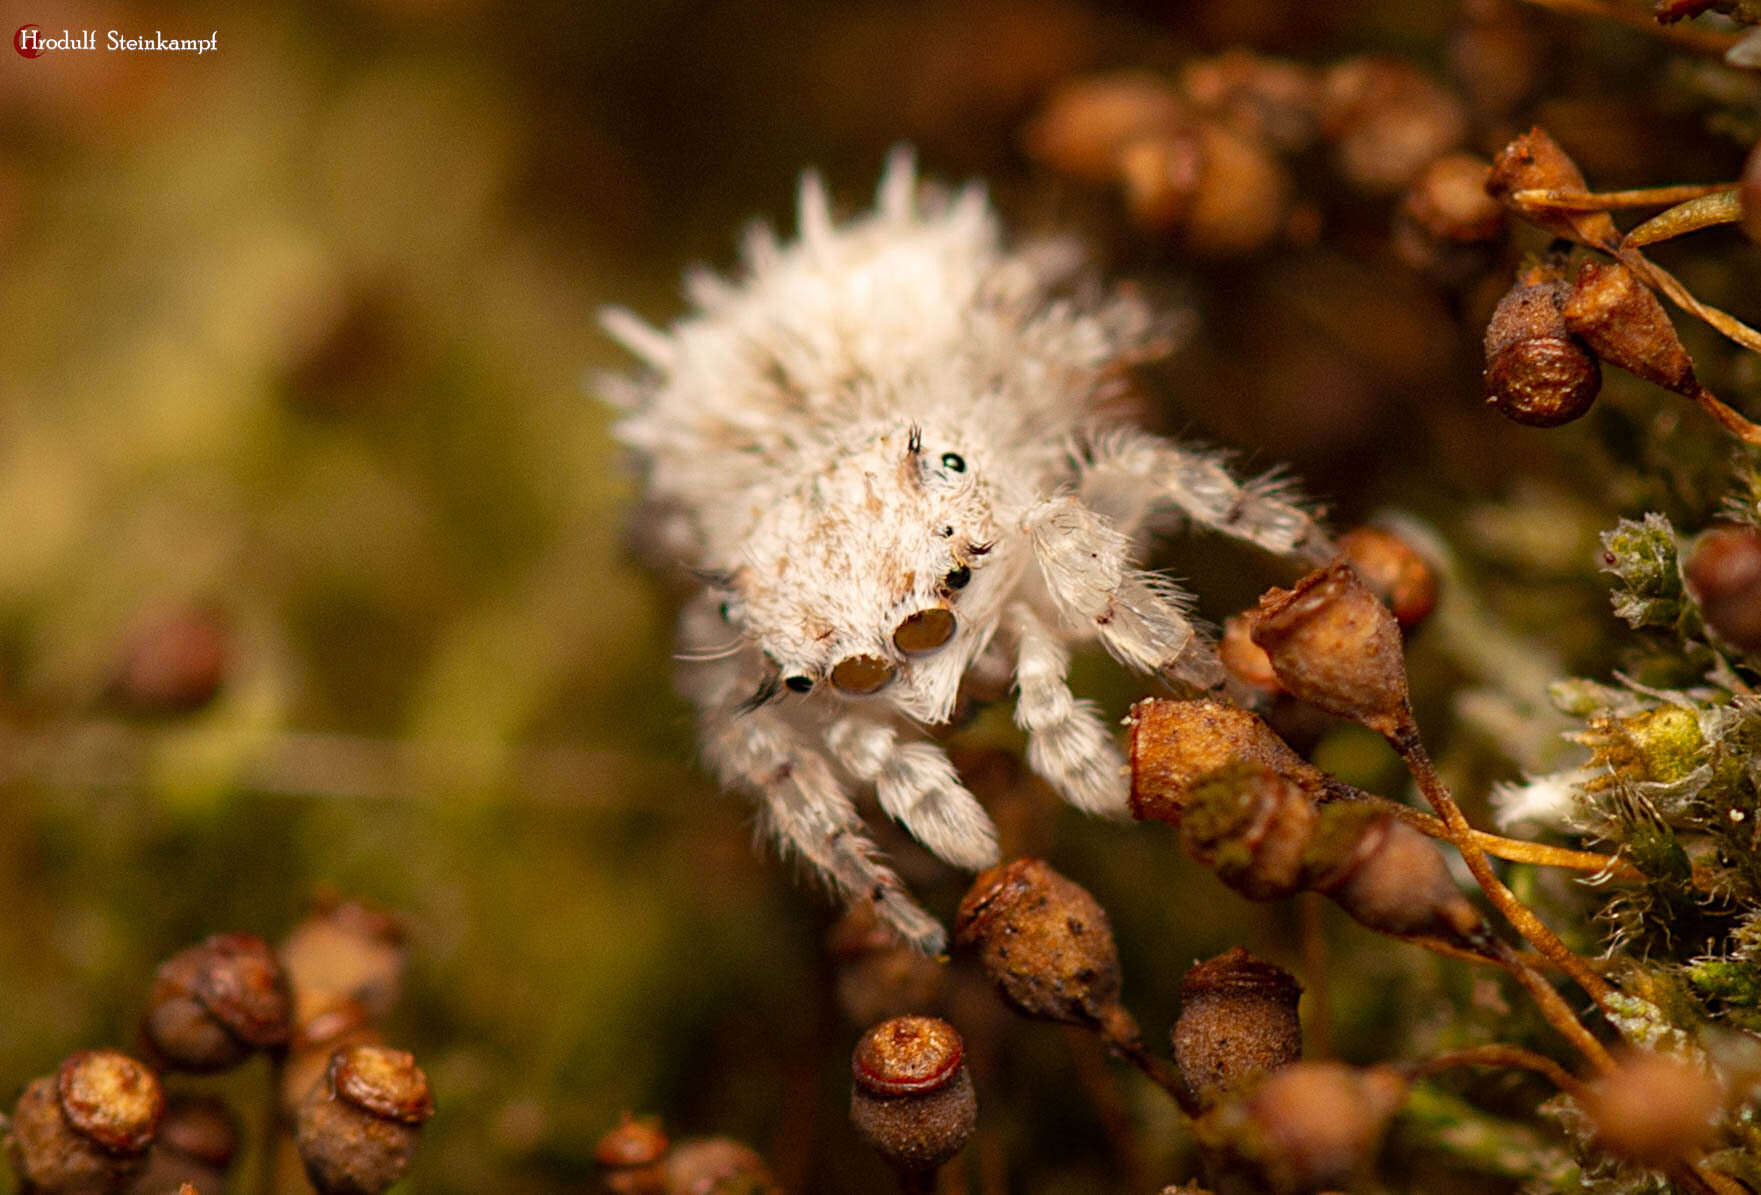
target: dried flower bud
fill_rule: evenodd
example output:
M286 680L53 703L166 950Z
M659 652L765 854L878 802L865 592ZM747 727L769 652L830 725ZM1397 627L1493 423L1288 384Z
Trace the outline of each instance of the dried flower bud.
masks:
M1761 532L1751 527L1730 525L1713 528L1698 536L1684 566L1685 582L1708 626L1727 642L1745 652L1761 651Z
M599 1168L599 1190L606 1195L664 1195L666 1187L666 1159L670 1143L657 1121L651 1118L636 1118L627 1112L621 1116L619 1124L602 1136L595 1147L595 1160Z
M347 1002L357 1003L372 1020L385 1016L394 1006L401 991L406 959L402 928L395 917L356 901L324 900L284 938L278 951L295 993L298 1023L303 1025L311 1017Z
M1761 141L1758 141L1747 157L1738 185L1738 191L1741 214L1740 226L1751 240L1761 243Z
M1694 396L1700 388L1691 362L1659 300L1627 267L1619 263L1589 261L1581 267L1562 310L1567 327L1604 360L1678 394Z
M1599 1144L1617 1156L1649 1167L1659 1167L1697 1152L1711 1141L1724 1098L1716 1079L1682 1059L1650 1051L1632 1051L1619 1059L1617 1070L1594 1081L1587 1095L1584 1109L1594 1123Z
M1367 804L1340 802L1324 807L1302 863L1308 886L1330 897L1350 916L1369 928L1391 935L1433 937L1472 947L1484 941L1484 922L1457 886L1437 845L1416 830L1396 820L1391 813Z
M1297 754L1256 715L1239 707L1212 700L1148 699L1135 705L1130 714L1131 811L1138 820L1161 820L1178 826L1193 785L1229 762L1242 761L1261 764L1317 792L1327 787L1327 777Z
M232 655L231 631L219 610L203 605L192 605L160 616L133 629L124 648L111 689L119 702L138 712L164 714L187 713L207 705L216 696L227 675Z
M1224 766L1193 786L1189 806L1179 828L1183 845L1196 860L1213 869L1226 884L1253 900L1281 899L1307 887L1303 866L1304 855L1319 816L1310 793L1292 780L1264 765L1238 761Z
M671 1151L666 1162L666 1195L780 1195L780 1190L762 1157L749 1147L729 1137L681 1140Z
M1277 1070L1241 1101L1222 1105L1207 1117L1200 1134L1256 1165L1267 1187L1278 1195L1298 1195L1330 1189L1360 1189L1392 1117L1406 1098L1407 1081L1388 1067L1353 1068L1336 1062L1297 1062Z
M1269 589L1254 612L1253 638L1268 654L1281 682L1293 695L1335 715L1357 721L1391 738L1409 724L1406 675L1400 632L1393 615L1347 563L1339 562L1305 575L1291 590Z
M1339 551L1366 584L1386 601L1403 630L1410 630L1424 620L1435 607L1437 596L1437 574L1431 564L1405 540L1392 532L1365 525L1345 533L1338 540Z
M237 1122L225 1102L216 1096L183 1094L170 1096L143 1174L134 1183L133 1190L148 1193L167 1192L184 1183L202 1195L218 1195L225 1190L226 1174L238 1149L239 1131Z
M1206 58L1189 59L1180 69L1178 79L1181 91L1202 114L1215 117L1243 136L1268 144L1283 152L1299 151L1312 143L1317 131L1320 80L1314 70L1306 65L1237 48Z
M64 1061L56 1076L34 1079L21 1095L5 1132L5 1149L12 1166L28 1189L49 1192L118 1192L143 1170L166 1104L159 1081L148 1067L117 1051L97 1050L76 1053Z
M1595 247L1610 248L1620 237L1611 216L1606 212L1575 212L1520 197L1527 191L1585 192L1588 186L1582 172L1553 138L1538 126L1507 144L1495 157L1486 184L1487 192L1519 216L1553 235Z
M1238 614L1225 619L1217 647L1218 657L1231 678L1250 689L1262 694L1274 694L1284 691L1265 652L1251 640L1251 620L1244 615Z
M1288 972L1237 947L1188 969L1180 984L1181 1011L1171 1036L1173 1052L1181 1075L1202 1108L1213 1106L1227 1093L1301 1058L1302 1034L1297 1008L1302 986Z
M977 1106L973 1083L964 1062L963 1041L949 1023L931 1017L905 1016L879 1023L862 1036L852 1055L853 1086L850 1116L860 1136L901 1174L928 1175L954 1157L969 1139L976 1122Z
M238 1064L253 1050L286 1043L291 1031L291 1003L284 974L268 944L253 934L231 933L214 936L173 956L157 969L142 1032L151 1048L170 1067L199 1072L219 1070Z
M1601 386L1601 373L1597 358L1568 328L1562 311L1572 288L1551 264L1543 263L1524 272L1501 299L1485 332L1483 389L1488 401L1510 420L1530 426L1551 427L1575 420L1590 410Z
M1335 143L1335 160L1342 175L1357 190L1371 194L1393 194L1404 188L1430 163L1460 144L1467 131L1465 108L1454 95L1410 65L1397 59L1363 56L1341 61L1325 71L1321 81L1321 124L1323 133Z
M375 1195L397 1181L408 1167L422 1126L435 1110L427 1078L408 1053L370 1044L339 1049L332 1057L325 1082L312 1088L300 1105L296 1119L296 1143L308 1177L322 1195Z
M828 944L835 968L835 994L841 1011L856 1024L866 1024L931 1008L940 997L946 970L940 962L903 942L876 914L870 905L854 905L830 932Z
M1071 80L1056 88L1024 134L1029 155L1059 172L1094 183L1109 183L1117 177L1120 154L1131 143L1172 135L1189 121L1188 108L1168 81L1147 72L1126 71Z
M1117 1016L1121 980L1118 955L1109 921L1103 909L1086 890L1062 876L1040 859L1022 858L990 868L978 876L961 903L955 923L956 943L978 950L985 973L1008 1004L1024 1015L1091 1027Z

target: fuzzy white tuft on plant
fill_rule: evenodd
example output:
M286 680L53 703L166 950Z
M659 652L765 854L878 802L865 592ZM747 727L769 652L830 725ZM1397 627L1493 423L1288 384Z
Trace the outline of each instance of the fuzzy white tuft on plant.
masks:
M706 588L681 614L680 685L699 710L702 751L723 784L754 795L765 827L850 901L868 900L902 936L925 951L940 951L946 936L879 858L851 799L852 788L872 788L881 807L946 862L974 870L996 861L995 827L924 729L949 722L964 679L1012 677L1029 764L1077 807L1106 816L1125 812L1128 780L1112 732L1065 684L1071 647L1095 640L1130 667L1206 689L1224 677L1210 644L1188 619L1184 592L1138 565L1145 536L1181 518L1282 554L1320 562L1331 548L1311 513L1276 479L1237 482L1218 455L1155 437L1109 412L1124 365L1160 354L1167 330L1137 298L1084 286L1078 249L1062 240L1006 249L983 190L920 187L910 154L894 151L871 213L838 225L817 175L800 184L799 240L786 246L760 226L744 242L744 277L731 281L698 269L687 280L696 309L662 332L620 308L604 312L603 326L646 365L638 374L605 379L606 396L623 411L615 432L646 464L652 546L702 577Z

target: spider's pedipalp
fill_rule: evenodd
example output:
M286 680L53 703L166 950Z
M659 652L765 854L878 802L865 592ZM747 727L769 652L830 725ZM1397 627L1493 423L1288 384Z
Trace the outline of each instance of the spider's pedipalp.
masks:
M976 871L994 864L998 857L995 830L989 816L965 787L939 746L926 742L901 743L891 726L853 715L835 722L827 731L826 742L835 759L858 780L873 784L881 809L904 825L919 841L949 863Z
M1047 627L1022 603L1011 608L1008 621L1016 641L1016 722L1028 733L1027 758L1030 767L1054 786L1067 801L1085 811L1105 816L1122 817L1126 811L1129 787L1121 753L1092 703L1075 699L1066 683L1070 655L1053 630Z

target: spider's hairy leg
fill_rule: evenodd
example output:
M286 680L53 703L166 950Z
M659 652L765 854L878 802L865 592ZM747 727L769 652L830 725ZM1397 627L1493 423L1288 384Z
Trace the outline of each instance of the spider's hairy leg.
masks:
M854 714L839 720L826 730L826 743L834 758L858 780L873 784L881 807L934 853L951 864L976 871L996 863L998 856L994 827L987 813L962 783L942 749L929 742L900 742L893 727Z
M1026 757L1031 768L1055 787L1070 803L1086 811L1107 816L1123 816L1127 805L1129 789L1123 757L1093 704L1075 699L1066 682L1070 655L1055 631L1044 624L1024 602L1012 606L1005 618L1016 643L1016 721L1028 734Z
M1215 687L1226 678L1213 650L1184 613L1185 595L1170 582L1133 566L1131 540L1106 519L1070 496L1046 500L1029 510L1022 523L1056 614L1068 630L1098 637L1110 654L1129 666L1201 688Z
M881 861L861 819L826 758L806 743L799 731L771 707L749 708L749 698L761 687L765 668L756 651L748 647L720 658L690 659L681 665L681 687L697 704L703 757L724 787L744 789L756 798L762 825L785 851L796 851L846 903L868 900L900 936L925 953L936 954L946 949L945 929L914 902L895 873ZM707 597L688 606L681 621L681 647L712 655L716 649L718 619Z
M1183 446L1145 432L1127 429L1114 431L1093 443L1078 492L1086 504L1109 515L1126 531L1134 531L1161 507L1172 506L1195 524L1247 541L1271 552L1319 564L1329 561L1336 551L1330 537L1292 485L1272 473L1243 482L1232 476L1223 454Z

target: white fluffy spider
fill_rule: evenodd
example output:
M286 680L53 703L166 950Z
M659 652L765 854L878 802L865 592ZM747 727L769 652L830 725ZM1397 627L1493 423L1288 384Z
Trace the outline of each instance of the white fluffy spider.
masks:
M815 174L800 183L798 242L781 246L768 228L754 227L744 242L745 277L730 282L699 268L686 279L696 309L663 333L620 308L604 312L604 327L648 366L639 376L606 378L607 396L624 412L615 433L645 460L655 545L707 583L680 618L680 686L697 707L703 753L723 784L750 791L771 834L808 861L847 900L869 900L906 940L935 953L946 936L880 860L850 797L851 785L872 786L881 807L944 861L975 870L996 861L995 828L941 751L917 730L949 721L964 677L1012 677L1030 765L1076 807L1107 816L1125 811L1129 783L1112 732L1065 684L1072 646L1096 640L1124 664L1202 688L1223 680L1211 646L1185 614L1186 594L1137 564L1147 532L1183 518L1286 555L1321 561L1331 549L1317 521L1273 478L1238 483L1217 454L1175 444L1107 415L1123 364L1154 356L1165 329L1136 298L1080 285L1081 253L1062 240L1006 249L982 188L920 188L910 154L895 150L880 183L876 211L838 226Z

